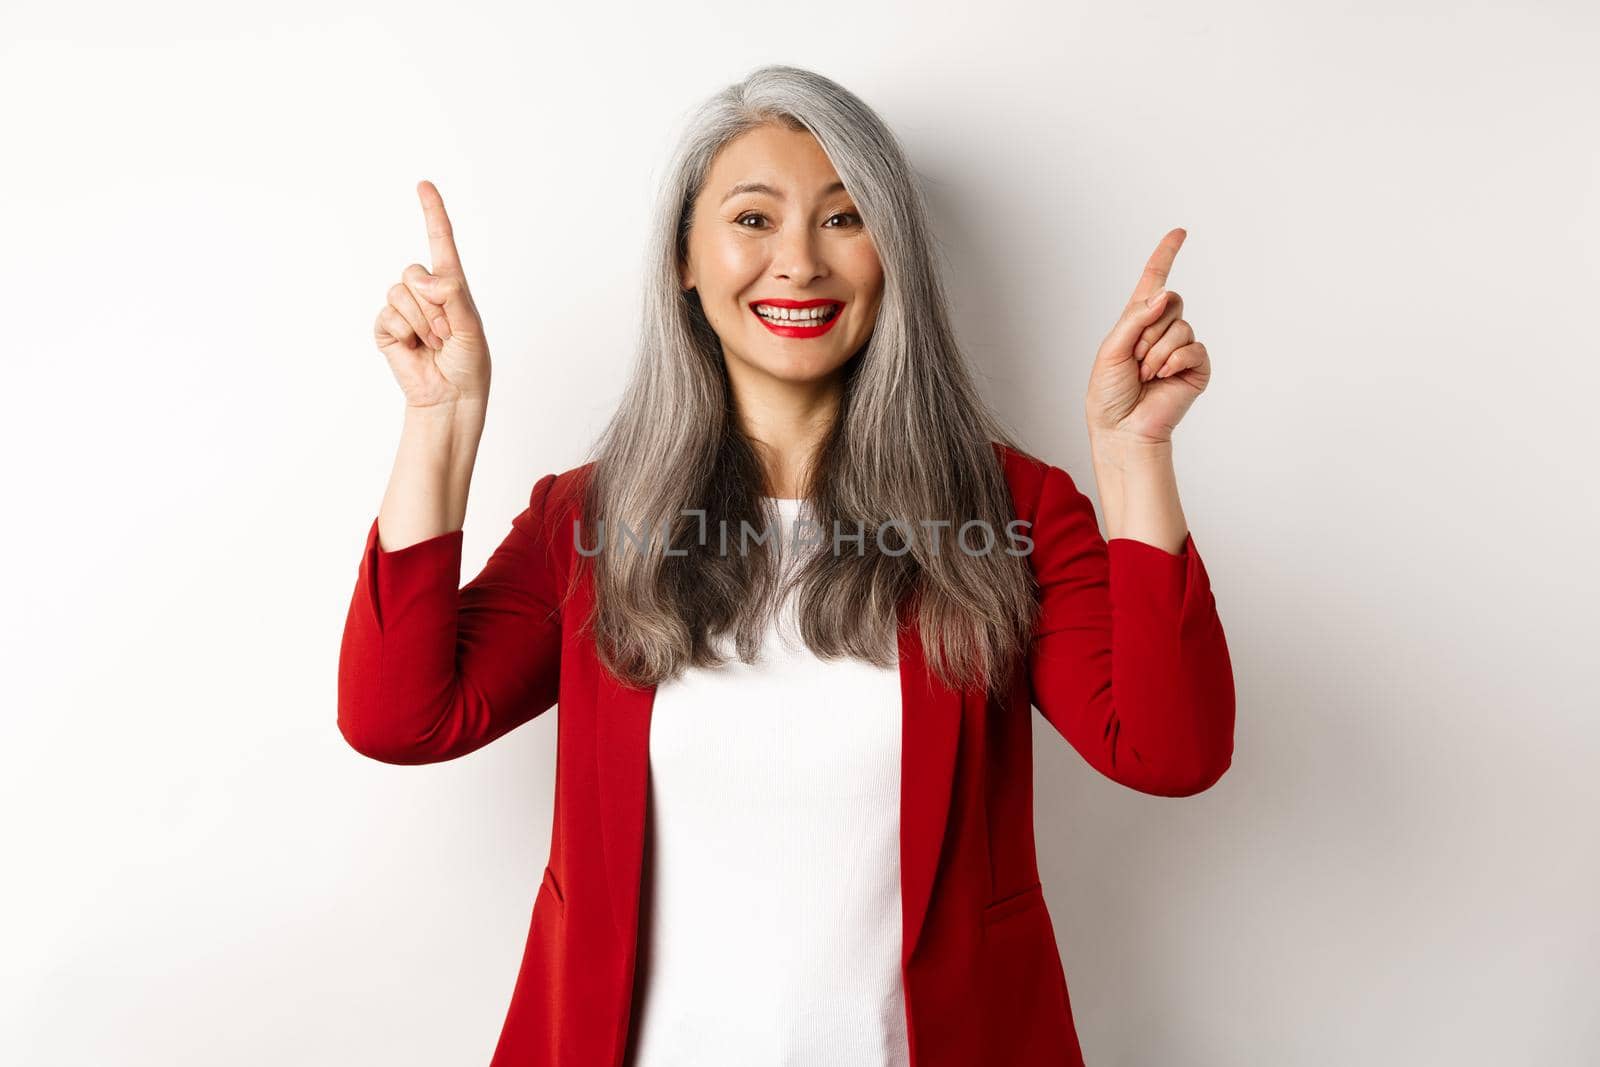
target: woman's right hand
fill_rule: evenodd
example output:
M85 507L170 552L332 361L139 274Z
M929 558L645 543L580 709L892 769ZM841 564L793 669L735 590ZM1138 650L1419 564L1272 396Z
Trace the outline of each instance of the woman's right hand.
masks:
M453 240L451 225L438 190L426 179L417 185L427 226L433 271L414 263L404 269L400 281L390 288L375 325L375 342L390 364L410 408L429 408L463 401L486 402L490 381L490 358L482 323L470 293Z

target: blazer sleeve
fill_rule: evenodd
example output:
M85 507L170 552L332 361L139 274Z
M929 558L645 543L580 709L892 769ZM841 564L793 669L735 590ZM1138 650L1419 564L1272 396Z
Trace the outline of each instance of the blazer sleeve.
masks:
M1132 538L1102 538L1092 504L1063 470L1050 465L1043 480L1032 529L1034 572L1040 587L1041 610L1032 641L1028 671L1032 703L1098 772L1141 793L1186 797L1211 787L1231 765L1235 715L1235 691L1229 651L1204 564L1190 534L1176 555Z
M378 519L370 527L344 629L339 660L337 722L344 739L357 751L381 762L410 765L448 761L478 749L552 707L558 696L562 633L556 556L545 519L546 501L556 476L550 473L535 483L527 508L513 519L511 529L475 578L458 590L464 532L457 529L388 553L378 545Z

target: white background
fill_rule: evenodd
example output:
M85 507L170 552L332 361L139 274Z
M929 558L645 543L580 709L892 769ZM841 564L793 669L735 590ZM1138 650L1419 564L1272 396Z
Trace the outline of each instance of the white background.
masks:
M574 466L614 405L632 354L648 208L681 118L702 98L763 62L794 62L837 78L879 109L906 144L932 201L960 333L991 401L1030 446L1094 490L1080 406L1090 358L1164 231L1189 229L1172 279L1216 372L1176 438L1184 512L1212 575L1239 685L1236 764L1214 790L1182 802L1140 795L1099 777L1036 715L1040 861L1088 1062L1110 1065L1587 1064L1600 1060L1599 724L1593 678L1597 583L1596 14L1585 4L921 3L899 5L221 5L83 5L9 12L0 45L0 179L6 550L0 1059L26 1065L426 1065L487 1063L504 1017L548 845L556 712L457 762L401 769L359 757L335 729L335 661L357 562L392 463L403 401L370 335L387 287L427 250L415 182L439 184L493 345L495 390L467 519L464 580L481 566L540 475Z

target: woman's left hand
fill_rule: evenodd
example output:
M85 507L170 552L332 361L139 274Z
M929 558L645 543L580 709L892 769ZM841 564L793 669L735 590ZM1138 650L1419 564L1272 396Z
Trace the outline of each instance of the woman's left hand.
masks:
M1095 357L1085 401L1091 435L1105 433L1139 443L1169 444L1177 423L1206 386L1211 374L1208 352L1183 316L1183 298L1164 287L1177 253L1187 234L1181 227L1167 233L1149 259L1121 317L1103 341Z

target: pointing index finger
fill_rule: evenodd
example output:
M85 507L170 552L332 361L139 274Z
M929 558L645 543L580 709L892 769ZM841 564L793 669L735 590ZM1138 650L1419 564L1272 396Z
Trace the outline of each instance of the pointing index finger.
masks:
M1163 238L1148 260L1130 299L1130 304L1147 300L1150 295L1165 287L1167 279L1178 251L1186 237L1186 231L1181 227L1170 230Z
M461 275L461 266L453 238L453 231L440 194L431 181L423 180L416 186L422 205L429 237L432 271L435 275Z

